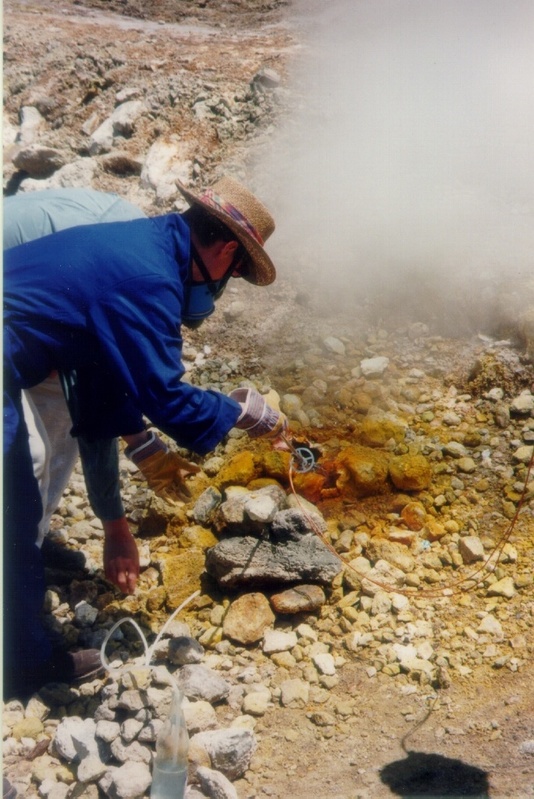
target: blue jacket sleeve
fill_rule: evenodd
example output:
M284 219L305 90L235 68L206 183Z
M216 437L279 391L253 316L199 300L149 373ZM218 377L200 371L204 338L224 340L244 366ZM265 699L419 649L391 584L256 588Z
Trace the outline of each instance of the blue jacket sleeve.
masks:
M153 424L181 445L202 455L212 450L235 424L241 410L239 404L219 392L201 389L181 381L184 371L181 359L182 340L180 333L181 298L174 284L166 283L159 278L149 275L124 281L120 286L116 286L112 296L100 297L90 311L91 319L100 339L107 347L112 363L118 364L130 388L132 399Z

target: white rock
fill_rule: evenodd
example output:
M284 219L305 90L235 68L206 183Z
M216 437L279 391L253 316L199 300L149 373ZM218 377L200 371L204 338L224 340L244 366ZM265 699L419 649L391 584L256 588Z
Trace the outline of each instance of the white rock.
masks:
M329 653L319 653L311 657L312 661L320 673L326 675L334 675L336 672L334 657Z
M23 106L20 112L20 130L16 142L22 146L26 146L36 141L38 137L46 125L45 119L35 107L31 106Z
M481 622L477 628L477 632L483 634L487 633L492 635L500 639L504 638L503 637L503 629L501 623L492 614L488 614Z
M534 450L534 446L525 445L518 448L513 454L514 460L520 463L529 464L532 458Z
M501 596L510 599L516 594L514 583L512 577L505 577L489 586L488 591L488 596Z
M279 509L279 504L270 495L263 493L264 494L255 493L245 500L244 508L245 514L253 521L257 521L263 523L270 523Z
M289 651L291 649L297 644L297 635L294 631L286 632L269 628L264 632L263 647L262 647L265 654L271 654L277 652Z
M90 755L82 760L77 769L77 780L84 783L91 782L95 782L103 776L107 769L107 767L96 755Z
M191 162L189 156L189 147L176 137L171 136L167 139L160 138L153 143L147 154L140 178L140 183L143 188L152 188L157 190L161 184L174 184L177 179L187 184L191 169Z
M43 190L50 188L73 187L84 187L91 186L95 170L97 169L97 164L95 160L91 158L81 158L66 165L54 173L51 177L44 180L38 180L31 178L27 178L21 182L19 189L20 192Z
M108 743L112 742L116 738L120 735L120 725L118 722L107 720L99 720L96 725L95 736Z
M510 405L510 412L523 416L532 414L534 411L534 395L527 391L525 391L513 399Z
M122 738L125 743L129 743L133 741L138 735L143 727L143 722L133 718L127 718L123 723L120 729L120 733Z
M417 656L417 651L415 646L411 644L402 644L394 643L391 648L395 655L398 661L402 664L406 660L414 658Z
M229 683L216 673L210 669L200 664L189 664L180 668L178 675L178 683L180 688L187 697L198 699L202 699L209 702L217 702L227 697L230 689Z
M83 719L76 716L64 718L57 727L54 738L54 746L59 755L64 759L68 761L78 761L89 754L98 755L98 749L95 737L96 729L96 724L94 720L90 718Z
M331 336L324 339L323 343L326 349L330 352L341 355L345 355L346 351L345 345L336 337Z
M297 706L302 707L308 702L309 694L309 684L305 681L297 678L283 681L280 686L281 691L280 700L282 705L286 707L291 706Z
M90 138L89 151L90 155L97 155L108 152L112 149L114 136L113 123L110 117L109 117L101 123L92 134Z
M191 740L202 747L210 757L213 768L223 773L228 779L235 780L240 778L248 770L252 756L257 748L255 736L250 730L231 728L230 729L202 732L193 736Z
M459 551L465 563L469 564L484 559L484 548L481 540L476 536L465 536L459 539Z
M108 797L113 797L113 799L140 799L146 792L152 781L150 770L147 764L138 762L126 763L119 767L110 767L104 776L99 782L99 786Z
M238 795L236 790L230 781L220 772L200 765L197 769L196 774L203 792L208 795L211 799L238 799Z
M201 700L193 702L183 703L183 711L188 731L190 735L206 730L215 729L218 725L216 712L210 703Z
M389 365L389 359L384 356L377 356L377 357L365 359L360 362L360 368L364 377L379 377L386 371Z
M318 641L318 634L309 624L303 623L298 626L296 631L298 636L301 638L307 639L311 641Z
M263 716L268 709L271 699L271 693L266 687L262 690L255 690L245 695L242 707L242 713L254 716Z
M111 115L111 119L114 135L131 136L136 120L147 110L143 101L139 100L129 100L122 103L116 107Z

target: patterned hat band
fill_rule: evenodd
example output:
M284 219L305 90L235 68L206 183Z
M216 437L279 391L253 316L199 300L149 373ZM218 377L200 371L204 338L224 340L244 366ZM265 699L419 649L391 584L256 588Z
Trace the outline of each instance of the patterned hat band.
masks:
M263 247L265 243L257 230L243 214L234 206L230 203L226 201L218 195L210 187L201 195L200 199L207 205L220 210L224 212L240 225Z

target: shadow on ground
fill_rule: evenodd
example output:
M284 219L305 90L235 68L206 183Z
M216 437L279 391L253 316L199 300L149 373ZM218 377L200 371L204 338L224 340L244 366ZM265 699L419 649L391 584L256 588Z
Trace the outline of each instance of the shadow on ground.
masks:
M380 770L380 779L389 787L393 793L406 799L419 799L425 797L429 799L459 799L465 797L476 799L490 799L487 772L458 760L439 755L419 752L409 752L406 758L389 764Z

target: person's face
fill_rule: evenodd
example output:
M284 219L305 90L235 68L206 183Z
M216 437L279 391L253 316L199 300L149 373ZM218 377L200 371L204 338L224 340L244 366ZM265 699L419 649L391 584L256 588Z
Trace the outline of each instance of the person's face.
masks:
M192 232L192 239L213 281L221 280L225 276L227 271L232 263L235 253L238 247L238 241L225 242L220 240L207 247L200 244L196 238L194 232ZM192 266L192 278L194 282L204 282L203 276L194 260ZM239 276L236 272L235 276Z

